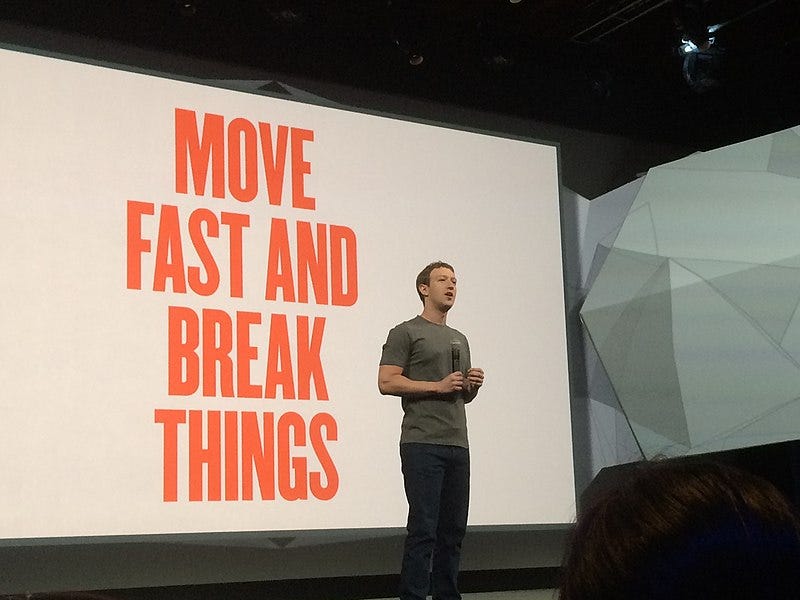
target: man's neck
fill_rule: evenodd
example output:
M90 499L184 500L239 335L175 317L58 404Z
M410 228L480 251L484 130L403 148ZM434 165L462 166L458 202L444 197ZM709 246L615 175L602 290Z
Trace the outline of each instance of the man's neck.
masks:
M421 317L430 322L439 325L446 325L447 312L440 311L436 309L426 306L420 315Z

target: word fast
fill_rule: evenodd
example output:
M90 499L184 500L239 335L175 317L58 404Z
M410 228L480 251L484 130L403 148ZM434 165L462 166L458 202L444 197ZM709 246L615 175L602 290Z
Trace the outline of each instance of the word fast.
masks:
M270 124L261 122L256 125L244 118L232 119L226 128L223 115L205 114L203 120L202 135L199 129L197 115L194 111L178 108L175 111L175 153L176 193L189 194L189 166L190 162L195 195L204 196L209 167L211 172L211 195L216 198L225 198L227 164L227 185L232 197L241 202L250 202L258 196L260 184L259 159L262 167L269 205L281 205L283 198L283 188L288 156L291 167L291 190L292 208L315 210L315 198L306 196L303 179L311 172L311 164L304 157L304 142L313 142L314 132L310 130L279 125L274 133Z

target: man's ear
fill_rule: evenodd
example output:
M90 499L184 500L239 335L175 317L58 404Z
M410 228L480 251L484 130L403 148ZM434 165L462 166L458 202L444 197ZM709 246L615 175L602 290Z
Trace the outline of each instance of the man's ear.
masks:
M424 296L428 296L428 290L429 286L426 284L420 284L418 287L419 292Z

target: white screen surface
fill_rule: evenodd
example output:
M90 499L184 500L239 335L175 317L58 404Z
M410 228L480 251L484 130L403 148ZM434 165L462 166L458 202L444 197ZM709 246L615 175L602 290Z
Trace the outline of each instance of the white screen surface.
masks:
M473 363L487 372L485 388L468 408L472 462L471 525L564 523L574 516L574 501L562 282L556 148L550 146L271 99L0 49L0 67L8 82L0 92L0 154L4 165L0 188L3 300L0 538L401 527L406 513L398 455L400 400L377 393L377 364L388 329L420 312L413 279L425 263L442 258L456 266L460 296L447 321L469 337ZM327 256L313 286L300 283L298 253L308 257L310 248ZM169 347L171 339L198 337L198 348ZM199 143L183 161L180 153L194 133ZM212 146L203 164L203 140ZM195 390L189 375L197 359Z

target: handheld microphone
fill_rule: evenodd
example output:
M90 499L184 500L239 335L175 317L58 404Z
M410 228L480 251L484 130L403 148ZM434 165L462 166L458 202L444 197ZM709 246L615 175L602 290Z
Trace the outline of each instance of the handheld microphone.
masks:
M461 342L458 340L451 340L451 360L452 368L451 372L456 372L461 371L461 359L460 361Z

